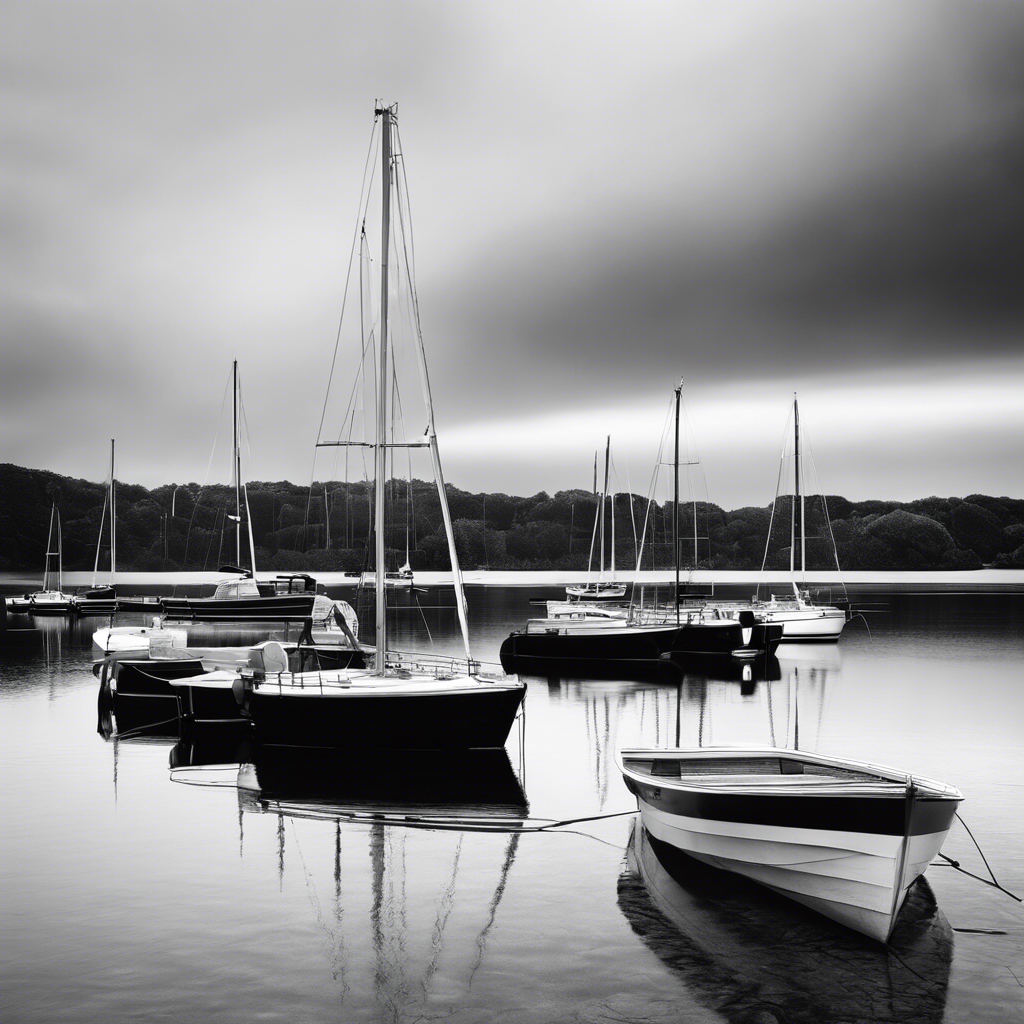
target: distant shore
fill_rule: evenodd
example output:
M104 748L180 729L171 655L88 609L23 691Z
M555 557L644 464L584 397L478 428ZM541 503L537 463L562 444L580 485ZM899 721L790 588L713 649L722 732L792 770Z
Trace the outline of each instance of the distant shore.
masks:
M982 569L963 571L891 571L807 572L805 585L810 588L847 588L854 591L867 590L924 593L966 592L993 593L1024 592L1024 569ZM536 587L559 587L588 581L586 574L570 571L467 570L462 574L466 586ZM770 586L777 591L790 584L790 573L781 571L719 570L699 570L680 574L680 581L706 590L711 584L724 588ZM125 572L117 574L116 582L128 588L143 587L208 586L225 577L222 572ZM674 572L645 570L638 572L617 572L616 581L646 585L669 584L674 580ZM341 572L314 572L316 580L333 589L356 586L357 578ZM452 573L448 571L416 571L415 584L422 586L452 585ZM0 586L38 586L39 578L32 573L0 572ZM94 574L86 571L64 572L64 586L71 590L91 586ZM269 579L284 574L283 570L257 571L257 577ZM109 573L100 573L96 578L99 584L108 583Z

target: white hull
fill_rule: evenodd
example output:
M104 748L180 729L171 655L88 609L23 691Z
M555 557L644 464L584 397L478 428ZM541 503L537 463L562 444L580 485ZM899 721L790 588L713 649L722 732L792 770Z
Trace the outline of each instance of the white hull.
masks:
M57 591L46 591L33 594L29 596L30 612L36 614L64 614L72 612L74 603L72 597Z
M106 653L121 652L150 652L151 641L156 640L158 644L182 649L187 646L187 631L182 629L172 629L160 627L132 626L100 628L93 633L93 644Z
M796 641L817 642L838 641L846 621L846 615L839 609L818 609L765 610L764 617L766 622L783 625L783 643Z
M873 834L714 821L668 814L639 799L638 803L643 823L651 835L715 867L741 874L805 905L831 919L879 941L886 942L910 885L921 875L938 852L948 831L911 837L899 882L903 837Z

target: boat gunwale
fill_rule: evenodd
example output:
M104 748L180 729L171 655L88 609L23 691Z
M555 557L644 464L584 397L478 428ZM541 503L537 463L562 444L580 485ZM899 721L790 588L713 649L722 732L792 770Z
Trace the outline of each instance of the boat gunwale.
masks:
M917 799L963 802L964 797L958 789L935 779L898 771L891 767L813 752L783 748L732 746L689 748L623 748L616 752L616 763L621 773L639 783L688 792L746 796L769 795L774 796L783 795L812 797L841 795L871 797L885 799L904 798L908 781L917 789ZM686 781L668 776L654 776L639 772L626 765L626 760L679 760L681 755L693 760L713 760L725 756L778 757L869 773L880 777L878 783L862 780L823 780L822 786L813 790L800 790L795 785L782 782L740 788ZM803 777L779 775L779 779ZM883 784L894 788L880 791Z

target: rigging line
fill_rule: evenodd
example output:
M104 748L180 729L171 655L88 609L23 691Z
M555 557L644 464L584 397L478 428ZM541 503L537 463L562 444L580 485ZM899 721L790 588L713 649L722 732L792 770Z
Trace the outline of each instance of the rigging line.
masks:
M772 510L770 518L765 550L756 591L757 598L759 596L769 551L774 519L776 512L785 460L786 450L786 439L788 435L790 421L792 417L792 411L787 417L783 433L782 450L780 457L780 463L775 496L772 505Z
M631 516L632 527L634 543L634 556L638 558L638 545L635 513L629 473L628 458L626 458L626 467L627 489L629 496L629 501Z
M651 549L652 555L652 570L654 566L654 548L655 542L654 535L655 525L652 519L652 510L654 506L654 496L657 486L661 461L672 417L674 399L670 399L666 411L666 415L661 436L647 496L647 506L645 511L644 522L637 559L636 571L640 572L646 539L648 524L651 523L652 535ZM635 587L631 590L629 610L631 616L636 602L636 591ZM643 596L643 588L641 588L640 599L642 606ZM657 591L655 591L655 604L657 601Z
M377 133L379 118L375 117L364 170L357 210L356 226L351 247L342 304L325 397L317 437L318 443L321 436L339 346L351 275L352 264L360 231L365 219L365 209L369 199L368 179L371 179L376 166L376 154L375 137Z
M232 381L232 375L229 374L226 381L212 447L204 480L194 500L187 533L185 549L182 565L187 566L188 548L196 511L199 506L199 499L208 482L215 452L221 424L223 418L227 395ZM172 589L172 595L176 589L176 587ZM208 549L207 560L209 555Z
M805 426L804 431L805 442L811 458L812 470L815 480L815 484L821 497L827 525L829 530L829 535L833 545L833 550L838 574L842 572L839 562L837 546L835 540L830 517L827 506L827 499L818 477L812 447ZM849 594L844 580L840 579L840 585L842 586L845 599L849 602Z

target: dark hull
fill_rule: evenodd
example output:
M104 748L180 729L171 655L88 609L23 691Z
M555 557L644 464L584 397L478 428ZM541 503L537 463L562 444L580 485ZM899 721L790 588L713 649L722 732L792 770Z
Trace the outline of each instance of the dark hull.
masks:
M453 750L503 747L525 693L525 685L514 689L473 690L464 694L301 696L279 693L271 688L251 692L248 705L259 743L266 745L352 750L358 749Z
M142 597L134 598L122 598L118 597L116 601L116 610L119 612L139 612L155 614L160 614L162 611L161 602L157 599L147 599Z
M203 673L202 663L197 659L153 660L135 657L130 659L112 659L110 670L114 678L112 709L120 731L149 724L178 722L179 717L178 692L168 681L173 678L181 678Z
M116 614L118 601L112 598L76 598L75 607L78 614L84 616L110 616Z
M912 836L948 831L960 800L950 798L919 798L914 801L910 822L906 820L907 801L904 795L866 797L810 794L778 795L748 795L737 793L671 789L666 786L641 784L624 775L625 786L637 797L664 814L718 823L725 822L737 825L761 825L783 828L862 833L900 837L906 833Z
M161 600L163 611L169 618L196 621L221 622L277 621L301 620L311 617L315 598L313 594L295 594L245 598L230 600L215 600L211 598L166 598Z
M737 623L669 625L662 627L626 627L606 632L517 632L510 635L501 645L500 658L505 671L527 671L534 675L546 669L565 674L570 666L575 670L614 676L620 674L625 664L655 676L665 671L663 660L666 656L680 664L691 658L704 660L710 657L733 657L739 650L754 656L760 650L772 655L781 641L782 626L755 625L748 644L743 641L743 627Z
M222 726L232 724L249 724L248 716L244 714L239 698L243 696L240 683L234 690L218 687L205 687L200 683L196 685L173 687L180 704L179 708L183 724L200 726L207 725Z

